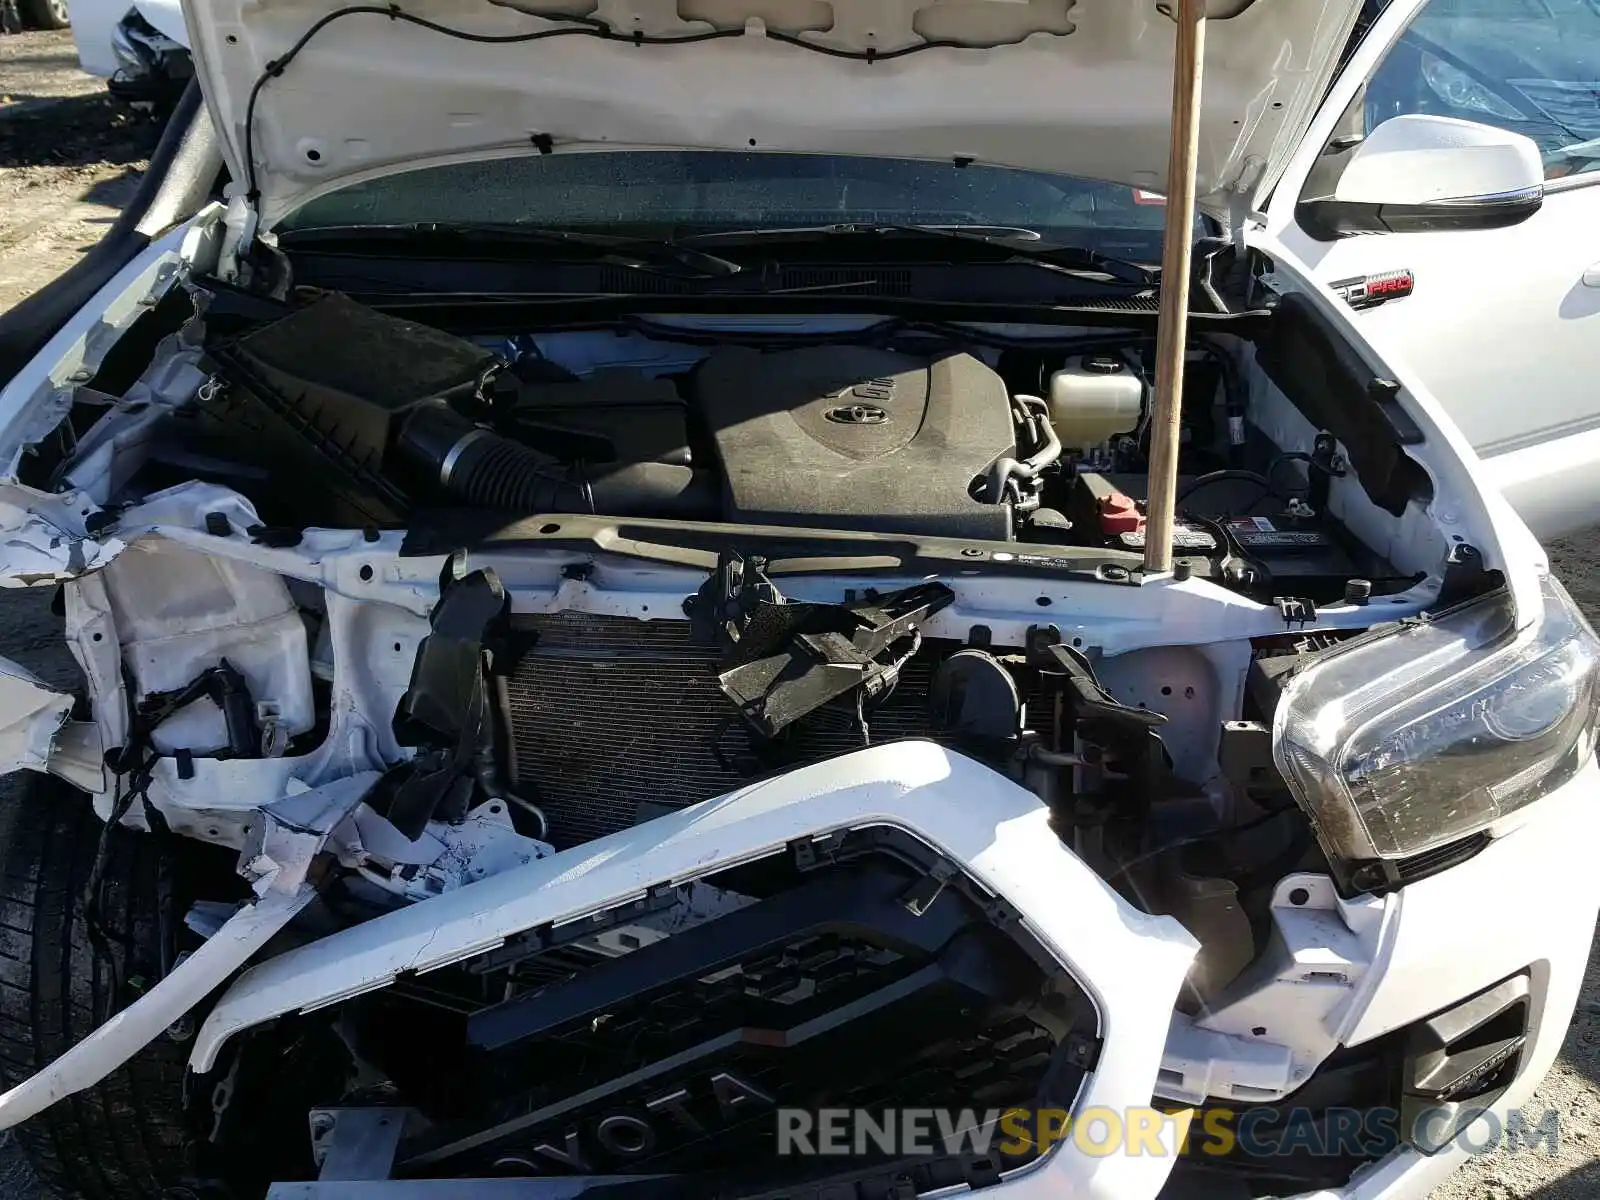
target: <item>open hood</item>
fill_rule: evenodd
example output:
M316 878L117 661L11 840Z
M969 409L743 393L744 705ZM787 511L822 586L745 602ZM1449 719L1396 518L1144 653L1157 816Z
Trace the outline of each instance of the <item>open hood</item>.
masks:
M424 164L505 154L569 153L630 147L761 150L965 160L1071 174L1165 191L1175 26L1158 0L511 0L401 0L395 17L380 6L341 7L340 0L197 0L186 6L198 71L236 179L251 180L266 227L310 197L352 182ZM1198 178L1202 205L1216 210L1231 193L1253 193L1281 167L1316 110L1359 9L1359 0L1211 0Z

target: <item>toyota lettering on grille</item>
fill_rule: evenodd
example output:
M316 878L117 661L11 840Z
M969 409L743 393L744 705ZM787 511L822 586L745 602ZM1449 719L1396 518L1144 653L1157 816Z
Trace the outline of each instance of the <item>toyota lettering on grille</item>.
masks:
M644 1099L642 1104L600 1113L563 1128L558 1141L548 1137L533 1139L525 1154L503 1154L499 1163L502 1169L515 1166L544 1173L568 1170L587 1172L597 1169L597 1164L617 1164L647 1156L667 1145L706 1134L708 1123L729 1125L757 1112L771 1110L777 1102L766 1092L724 1070L709 1076L701 1096L699 1088L673 1087Z

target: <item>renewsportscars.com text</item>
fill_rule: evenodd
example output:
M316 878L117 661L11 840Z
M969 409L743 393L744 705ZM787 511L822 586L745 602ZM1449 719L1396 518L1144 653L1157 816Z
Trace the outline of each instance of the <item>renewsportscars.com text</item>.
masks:
M1378 1157L1414 1139L1430 1144L1450 1128L1454 1110L1438 1108L1407 1116L1408 1126L1395 1108L1294 1110L1265 1108L1166 1111L1146 1106L1124 1110L1092 1107L1075 1116L1062 1109L989 1109L807 1110L782 1108L775 1111L779 1155L819 1156L985 1154L995 1150L1006 1157L1045 1152L1064 1141L1087 1155L1225 1156L1348 1155ZM1561 1117L1555 1109L1536 1114L1515 1111L1504 1121L1489 1112L1456 1133L1452 1141L1471 1154L1542 1149L1551 1156L1558 1153Z

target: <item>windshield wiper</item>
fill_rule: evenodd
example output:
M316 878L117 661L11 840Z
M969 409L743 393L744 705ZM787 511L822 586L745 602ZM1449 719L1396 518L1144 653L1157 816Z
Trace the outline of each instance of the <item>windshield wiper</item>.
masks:
M1013 226L879 223L848 223L708 232L677 239L677 245L726 243L736 245L759 241L800 242L840 238L876 238L899 237L961 241L1010 251L1014 262L1018 260L1080 276L1101 276L1120 283L1141 287L1156 287L1159 282L1159 270L1077 246L1047 243L1038 231Z
M651 273L703 279L724 279L741 273L742 265L708 252L670 241L504 223L415 222L398 224L320 226L289 230L279 234L279 245L288 248L399 243L445 252L456 250L519 250L533 247L582 251L591 261Z

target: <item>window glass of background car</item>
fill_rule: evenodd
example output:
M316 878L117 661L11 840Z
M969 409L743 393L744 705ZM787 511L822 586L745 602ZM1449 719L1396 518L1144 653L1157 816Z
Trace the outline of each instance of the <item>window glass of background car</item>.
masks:
M1367 83L1362 132L1369 132L1388 118L1404 114L1442 115L1495 126L1530 137L1541 148L1547 180L1600 171L1600 0L1430 0Z

